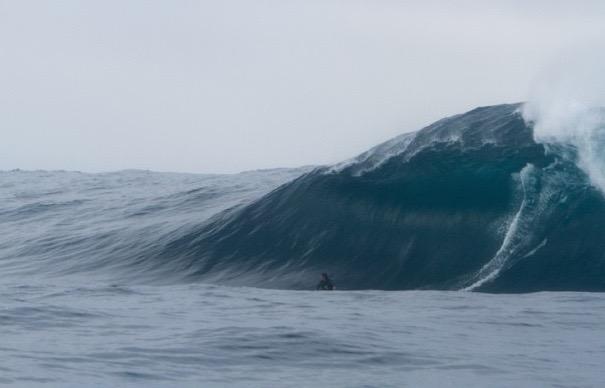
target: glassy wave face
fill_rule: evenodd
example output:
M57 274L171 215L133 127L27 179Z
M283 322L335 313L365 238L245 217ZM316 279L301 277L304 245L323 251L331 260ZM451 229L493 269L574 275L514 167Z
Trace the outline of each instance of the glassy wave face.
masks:
M591 184L587 176L577 165L578 156L575 147L558 144L540 144L534 141L532 127L523 121L518 104L478 108L465 114L441 120L415 133L400 136L340 165L316 169L279 188L250 204L223 212L164 247L160 255L162 260L172 260L187 268L191 279L227 284L282 288L309 288L309 280L321 272L331 273L340 289L461 289L494 292L525 292L545 290L605 291L605 203L602 193Z
M145 283L181 283L192 266L179 261L188 252L181 252L173 257L165 257L161 255L172 242L197 229L210 217L228 208L252 202L276 187L301 175L309 168L255 171L232 175L207 175L164 173L132 170L98 174L58 171L0 171L0 281L30 284L36 280L48 281L73 275L76 282L81 282L84 274L86 279L100 278L103 282L130 284Z
M605 291L605 199L579 165L579 150L572 145L535 142L532 126L524 121L518 104L477 108L467 113L443 119L419 131L397 137L349 161L329 167L261 171L232 175L190 175L127 171L108 174L85 174L65 172L0 172L0 214L4 231L0 237L0 265L4 275L44 277L91 273L120 283L173 283L193 282L289 289L312 289L320 272L329 272L338 289L460 289L493 292L525 292L547 290Z

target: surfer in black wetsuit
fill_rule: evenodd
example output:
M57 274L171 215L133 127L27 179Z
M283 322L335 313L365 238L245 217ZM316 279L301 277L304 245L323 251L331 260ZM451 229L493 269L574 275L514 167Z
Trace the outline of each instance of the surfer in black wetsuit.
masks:
M334 290L334 286L327 274L328 273L322 273L321 276L320 281L316 288L316 290Z

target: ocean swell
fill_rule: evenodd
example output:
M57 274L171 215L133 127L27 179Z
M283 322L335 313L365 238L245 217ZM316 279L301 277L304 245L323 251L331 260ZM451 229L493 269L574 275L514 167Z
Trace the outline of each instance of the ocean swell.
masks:
M338 289L443 289L494 292L525 292L547 290L605 291L605 200L583 160L580 146L560 141L539 141L534 123L523 117L520 103L479 108L444 119L418 131L395 138L347 162L331 167L262 171L227 176L170 174L130 171L107 174L88 174L61 172L0 172L0 213L5 231L0 237L0 268L6 276L41 276L47 278L85 273L120 283L171 283L194 282L290 289L312 289L320 272L329 272Z
M524 121L519 103L479 108L467 113L442 120L413 134L405 135L379 146L355 159L332 168L320 168L282 186L251 204L222 213L168 245L163 255L188 264L188 278L227 284L300 289L308 288L319 272L330 272L341 289L462 289L497 292L519 292L545 290L605 290L603 253L605 206L602 195L592 187L586 173L569 156L577 152L573 147L544 145L534 140L533 127Z

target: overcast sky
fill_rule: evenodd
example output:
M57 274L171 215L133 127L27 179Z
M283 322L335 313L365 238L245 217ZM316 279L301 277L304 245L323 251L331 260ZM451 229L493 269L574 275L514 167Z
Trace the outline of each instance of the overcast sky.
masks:
M562 50L586 41L605 39L605 0L584 1L500 1L274 0L158 1L146 0L58 1L0 0L0 169L62 169L88 171L105 171L131 168L191 172L232 172L250 169L334 163L350 157L399 133L415 130L439 118L479 106L525 100L531 81L545 64Z

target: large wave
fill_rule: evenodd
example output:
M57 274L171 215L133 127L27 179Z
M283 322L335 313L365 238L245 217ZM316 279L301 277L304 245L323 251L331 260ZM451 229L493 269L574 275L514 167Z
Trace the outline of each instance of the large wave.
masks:
M600 157L599 125L576 128L571 138L542 136L557 129L542 117L531 121L530 107L512 104L478 108L437 122L417 132L401 135L341 164L313 169L263 171L232 176L208 176L130 172L94 174L31 172L0 173L0 216L5 230L0 236L0 266L4 277L97 275L119 282L157 283L198 282L290 289L310 289L321 272L330 272L338 289L445 289L496 292L522 292L546 290L605 291L605 198L595 168ZM597 143L582 140L585 133ZM566 128L574 128L574 121L566 121Z
M338 166L317 169L277 189L248 205L230 209L166 245L160 256L187 269L187 278L228 284L283 288L307 288L319 272L330 272L341 289L461 289L497 292L520 292L544 290L605 290L605 202L601 193L592 185L578 158L577 146L535 142L532 124L523 119L519 103L478 108L462 115L446 118L415 133L403 135Z

